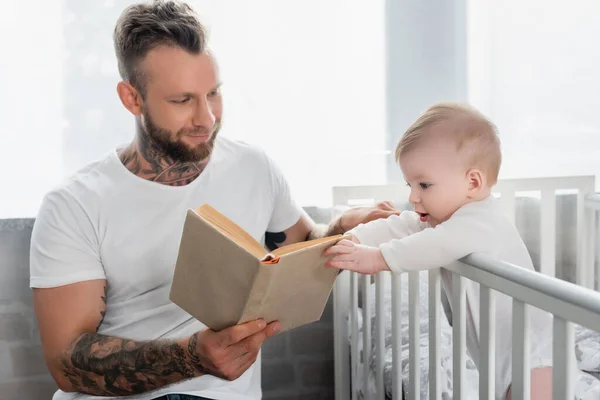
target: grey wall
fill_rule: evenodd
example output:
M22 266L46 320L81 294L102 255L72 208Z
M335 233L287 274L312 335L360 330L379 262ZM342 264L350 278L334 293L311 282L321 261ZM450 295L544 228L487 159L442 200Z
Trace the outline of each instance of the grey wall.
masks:
M31 293L29 286L29 245L33 220L0 220L0 400L34 399L50 399L55 389L55 385L49 375L42 357L38 331L33 312Z

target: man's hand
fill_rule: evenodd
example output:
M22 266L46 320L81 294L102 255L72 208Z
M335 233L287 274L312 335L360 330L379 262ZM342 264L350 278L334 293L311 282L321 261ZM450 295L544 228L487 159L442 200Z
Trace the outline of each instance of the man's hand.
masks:
M342 240L335 245L327 249L323 254L325 256L335 256L325 264L325 268L335 268L348 270L364 274L374 274L386 270L390 270L379 248L362 245L350 240Z
M273 322L267 325L263 319L242 324L217 332L208 329L196 333L189 338L188 347L188 354L193 365L202 373L206 373L229 380L234 380L241 376L256 360L260 348L265 339L279 332L281 325L277 322Z
M392 203L388 201L384 201L372 206L360 206L352 208L343 213L337 222L341 232L336 233L344 233L352 229L358 225L382 218L387 218L393 215L400 215L400 210L396 209Z

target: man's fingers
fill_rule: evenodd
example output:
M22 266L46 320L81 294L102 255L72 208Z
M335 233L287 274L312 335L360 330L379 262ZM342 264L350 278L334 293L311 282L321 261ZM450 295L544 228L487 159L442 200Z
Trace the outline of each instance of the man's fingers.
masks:
M257 320L233 326L217 333L217 337L216 339L218 344L225 348L234 345L251 336L263 330L267 325L264 320Z
M231 353L229 358L233 360L242 357L248 353L258 352L263 342L268 338L279 332L281 328L281 324L276 321L269 323L266 328L244 339L238 343L229 347L228 349Z

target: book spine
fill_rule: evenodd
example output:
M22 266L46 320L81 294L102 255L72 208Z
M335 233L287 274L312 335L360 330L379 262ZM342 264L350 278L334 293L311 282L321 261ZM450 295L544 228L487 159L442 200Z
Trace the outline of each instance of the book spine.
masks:
M265 317L262 314L263 310L263 306L266 300L270 284L277 264L266 264L259 261L259 266L258 271L255 276L253 284L248 296L248 299L238 323L243 323Z

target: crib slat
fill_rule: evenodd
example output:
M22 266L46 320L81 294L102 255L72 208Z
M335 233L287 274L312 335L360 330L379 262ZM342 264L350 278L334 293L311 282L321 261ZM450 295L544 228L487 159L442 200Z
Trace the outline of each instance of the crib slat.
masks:
M575 363L573 326L572 323L554 315L553 328L553 387L552 385L553 393L552 400L571 400L574 396L574 385L572 373Z
M577 241L576 276L576 281L579 286L589 287L589 271L586 271L586 262L585 251L586 243L585 236L586 232L585 207L585 194L580 190L577 194L577 207L576 211L577 221Z
M351 314L351 364L352 368L351 373L352 378L351 383L352 400L358 399L358 371L359 359L358 344L359 340L358 336L359 332L358 323L358 274L353 272L352 271L350 280ZM365 388L363 385L363 391Z
M440 273L440 268L429 270L429 290L428 294L429 304L429 373L429 399L441 399L441 383L440 379L441 363L439 347L441 330L440 321L441 296Z
M370 371L371 347L371 307L372 303L371 296L372 291L371 288L371 275L364 275L361 277L362 285L362 294L363 328L363 354L362 358L363 362L363 383L364 393L367 393L369 372Z
M559 317L554 316L553 341L554 341L553 354L553 399L562 399L569 400L573 398L573 380L571 374L572 369L575 363L574 354L574 339L572 323Z
M466 286L465 278L455 273L452 273L452 290L453 336L453 399L459 399L463 398L462 389L464 385L465 371L466 326L466 294L465 290Z
M494 400L495 390L495 320L493 317L495 313L495 292L486 286L482 285L480 287L480 335L481 349L480 372L479 379L480 385L479 400Z
M592 250L590 251L592 259L591 265L596 271L592 279L593 284L590 286L596 290L600 290L600 262L596 265L596 241L598 237L598 231L596 228L598 225L598 213L596 210L592 210L592 214L595 216L592 219L592 233L590 236L590 246Z
M595 248L594 244L595 242L595 218L596 214L595 210L588 208L584 209L585 218L585 244L584 269L586 273L586 287L593 290L595 287Z
M401 313L401 275L397 274L392 274L392 358L392 399L403 399L402 388L402 368L401 364L402 342L402 332L401 328L402 324Z
M385 400L384 379L384 368L385 346L385 328L384 305L385 276L386 272L381 272L376 275L376 342L375 375L376 399Z
M555 250L556 246L555 243L556 233L555 229L556 223L556 200L555 191L552 189L545 189L541 191L541 238L540 249L541 253L540 258L540 272L550 276L555 276Z
M528 400L530 397L530 362L529 358L530 354L529 313L529 306L523 302L513 298L513 325L512 340L513 344L512 357L512 399L517 400Z
M420 334L420 325L419 310L420 306L419 291L419 272L410 272L409 274L409 398L415 400L420 400L420 344L419 340Z
M346 271L338 275L333 289L334 309L334 348L335 382L335 400L346 400L351 398L351 371L349 366L351 365L350 352L348 344L349 334L349 327L347 318L350 318L349 312L351 311L349 300L350 288L350 273Z
M516 195L514 189L505 189L501 193L500 201L505 212L511 222L514 223L515 221L515 197Z

